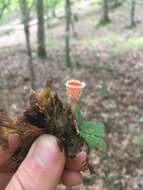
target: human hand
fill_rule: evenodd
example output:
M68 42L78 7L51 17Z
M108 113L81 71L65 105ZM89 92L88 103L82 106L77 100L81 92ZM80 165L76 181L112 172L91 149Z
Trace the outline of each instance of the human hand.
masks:
M14 151L17 147L19 143L18 135L9 135L9 150L5 151L4 152L1 148L0 151L0 190L4 190L6 186L6 190L21 190L25 189L26 190L55 190L58 184L62 183L67 186L71 186L76 185L80 183L82 179L80 171L87 169L86 164L86 153L82 152L78 154L76 158L72 159L66 159L64 153L59 148L56 138L50 135L44 135L38 138L32 146L28 154L16 173L7 173L10 165L9 160Z

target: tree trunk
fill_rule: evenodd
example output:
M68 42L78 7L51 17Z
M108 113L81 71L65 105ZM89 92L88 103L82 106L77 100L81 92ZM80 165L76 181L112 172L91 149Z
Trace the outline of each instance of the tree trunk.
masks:
M129 22L129 27L134 27L135 25L135 0L130 0L130 7L129 20L130 24Z
M71 24L70 22L71 26L71 30L73 34L73 37L77 38L77 33L75 28L75 24L78 20L78 18L77 14L73 12L72 7L74 3L72 2L70 2L70 8L71 20Z
M71 22L71 26L73 33L73 37L77 38L77 31L76 33L75 27L74 18L72 18Z
M27 0L20 0L20 3L22 15L22 21L24 25L24 30L25 34L26 42L28 57L28 64L29 76L32 90L33 89L35 89L35 82L34 84L35 78L33 65L32 58L32 52L30 40L29 22L29 12L27 2Z
M66 56L65 54L66 63L67 67L72 67L70 52L70 33L71 17L71 4L70 0L66 0L65 7L65 16L66 22L65 37L65 50Z
M37 10L38 26L38 30L37 34L38 42L38 46L37 53L40 58L46 58L46 53L45 38L45 34L44 19L44 9L43 0L37 0Z
M102 0L102 17L100 22L101 24L105 24L109 22L110 22L109 16L108 13L109 15L108 10L108 0Z

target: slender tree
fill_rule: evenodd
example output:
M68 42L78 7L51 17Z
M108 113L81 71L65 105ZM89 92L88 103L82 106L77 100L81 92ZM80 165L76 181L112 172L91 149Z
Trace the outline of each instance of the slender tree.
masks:
M71 27L73 34L74 37L77 38L77 33L75 29L75 26L74 15L71 21Z
M78 15L77 14L73 12L72 8L73 2L71 4L71 27L73 34L73 35L76 39L77 35L77 33L75 29L75 24L78 20Z
M44 18L44 5L43 0L37 0L37 11L38 27L37 32L38 46L37 53L40 58L46 58L46 53L45 38L45 33Z
M130 0L130 5L129 18L129 27L134 27L136 23L135 20L135 7L136 3L135 5L135 0Z
M29 23L29 12L28 7L27 0L20 0L20 4L22 16L22 21L24 25L24 30L25 34L26 42L28 57L28 64L29 76L32 90L33 89L35 89L35 82L34 84L35 78L33 65L32 58L32 52L30 40L30 36Z
M108 5L108 0L102 0L102 15L101 19L100 24L105 24L110 22L109 14Z
M67 67L72 67L70 52L70 33L71 17L71 4L70 0L65 0L65 18L66 22L65 35L65 52L66 56L65 54L66 63Z

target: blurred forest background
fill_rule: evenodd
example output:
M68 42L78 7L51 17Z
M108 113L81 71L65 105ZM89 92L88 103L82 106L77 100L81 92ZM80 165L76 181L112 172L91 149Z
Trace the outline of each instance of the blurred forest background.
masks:
M143 87L143 0L0 0L0 111L6 111L13 115L18 114L23 111L31 88L36 89L43 87L47 80L52 79L61 95L64 95L65 91L64 84L66 80L73 78L78 79L87 83L87 87L84 93L81 101L82 109L89 119L104 121L106 128L106 133L109 144L109 150L105 153L92 150L91 159L96 170L96 175L90 175L88 172L84 174L83 184L73 188L66 188L60 185L59 189L76 190L143 190Z

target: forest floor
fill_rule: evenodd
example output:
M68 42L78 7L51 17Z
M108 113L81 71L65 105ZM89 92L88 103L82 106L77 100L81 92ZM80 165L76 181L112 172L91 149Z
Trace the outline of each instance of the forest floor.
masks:
M141 32L141 24L132 30L126 28L126 23L122 21L127 19L127 17L112 17L115 13L111 16L114 22L104 27L97 28L93 14L89 15L83 19L79 17L79 21L76 24L76 30L78 35L78 39L72 39L71 51L73 65L73 69L67 69L65 65L64 52L64 29L63 25L59 25L51 29L46 31L47 41L47 48L48 56L46 60L37 59L35 51L33 51L34 61L34 68L36 75L36 84L38 88L43 87L47 80L52 79L61 95L65 94L65 89L64 85L65 81L71 78L79 79L87 83L87 87L81 99L82 109L89 119L104 121L106 128L106 133L109 144L109 150L105 153L101 153L97 151L92 151L90 155L98 175L91 176L88 172L84 174L83 184L70 189L79 190L143 190L143 146L138 144L139 137L143 132L143 76L143 40ZM12 45L6 44L10 47L2 47L2 43L0 50L0 110L6 111L13 115L22 112L28 99L29 93L29 83L27 65L27 55L24 46L24 37L18 34L12 38L11 34L9 34L14 43L5 40ZM3 38L11 39L7 36L0 36L0 43ZM36 42L34 36L36 35L33 31L32 42ZM118 10L118 14L123 13ZM35 49L35 43L32 48ZM63 190L63 187L58 188Z

